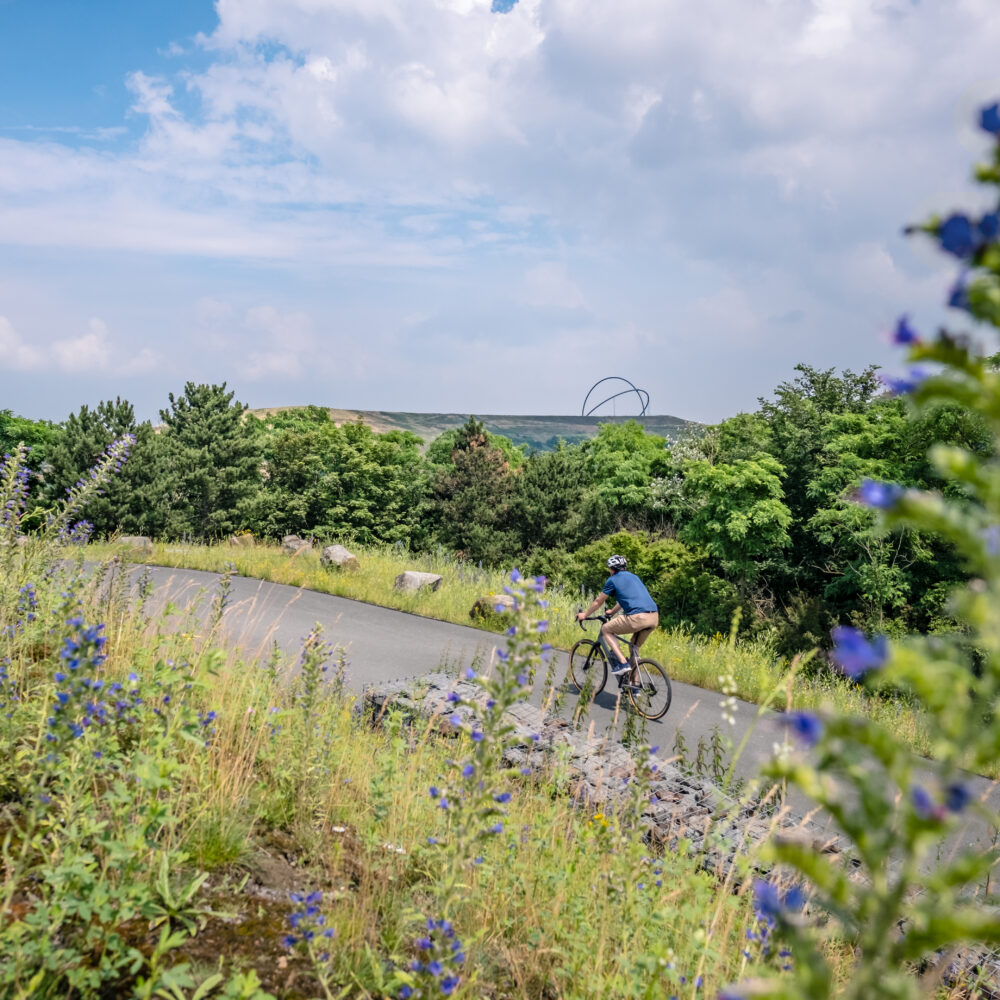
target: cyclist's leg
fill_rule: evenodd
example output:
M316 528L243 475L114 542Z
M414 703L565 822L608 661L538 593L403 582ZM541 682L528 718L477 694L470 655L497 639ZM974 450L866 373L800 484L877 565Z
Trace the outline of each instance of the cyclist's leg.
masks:
M639 650L656 628L658 624L658 612L640 613L629 617L635 628L632 638L633 647L637 658Z
M623 617L623 625L619 630L620 634L627 631L632 633L629 661L633 666L638 662L640 648L658 624L658 613L641 612Z
M626 658L619 645L616 636L632 632L633 628L629 625L628 616L618 615L603 624L600 631L617 664L626 663Z

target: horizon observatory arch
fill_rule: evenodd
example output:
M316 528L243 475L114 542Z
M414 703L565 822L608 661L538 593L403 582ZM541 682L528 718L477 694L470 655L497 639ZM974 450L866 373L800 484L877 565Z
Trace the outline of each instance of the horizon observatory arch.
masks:
M585 396L581 410L581 416L586 417L594 415L597 410L621 397L635 395L640 405L640 411L636 416L646 416L650 400L649 392L639 388L627 378L620 376L607 376L595 382ZM588 410L591 397L602 384L613 383L624 384L625 388L618 389L618 385L606 387L605 391L616 389L596 403L592 404Z

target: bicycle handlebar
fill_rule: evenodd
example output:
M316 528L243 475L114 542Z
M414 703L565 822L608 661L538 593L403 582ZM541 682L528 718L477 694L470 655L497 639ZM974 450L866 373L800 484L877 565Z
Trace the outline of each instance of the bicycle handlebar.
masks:
M585 621L596 621L605 622L610 620L610 615L598 614L597 615L589 616L583 619L577 619L577 621L581 630L586 631L583 623ZM578 612L583 609L578 609Z

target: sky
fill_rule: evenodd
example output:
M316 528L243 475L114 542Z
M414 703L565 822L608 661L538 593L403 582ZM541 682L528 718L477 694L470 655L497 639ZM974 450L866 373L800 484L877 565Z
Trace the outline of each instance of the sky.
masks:
M578 413L590 384L606 375L624 376L650 393L650 412L709 422L753 408L801 363L823 368L901 367L885 335L902 312L922 329L965 320L941 309L954 269L925 241L903 238L902 227L931 213L983 205L969 174L986 145L973 128L976 109L1000 95L1000 21L991 0L373 0L0 0L0 409L58 421L81 406L121 395L150 419L189 382L223 382L251 407L314 404L341 408L472 413Z

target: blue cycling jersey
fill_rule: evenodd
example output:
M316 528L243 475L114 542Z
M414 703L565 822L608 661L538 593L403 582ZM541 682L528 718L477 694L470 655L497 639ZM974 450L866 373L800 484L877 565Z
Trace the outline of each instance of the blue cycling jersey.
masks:
M657 606L651 597L647 589L638 576L624 569L610 576L603 587L603 593L611 597L619 604L626 615L658 612Z

